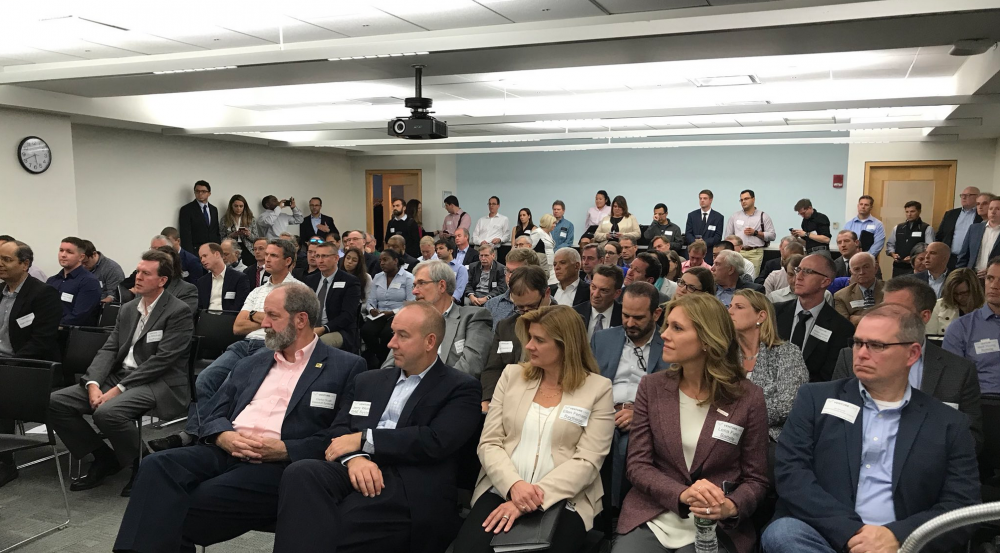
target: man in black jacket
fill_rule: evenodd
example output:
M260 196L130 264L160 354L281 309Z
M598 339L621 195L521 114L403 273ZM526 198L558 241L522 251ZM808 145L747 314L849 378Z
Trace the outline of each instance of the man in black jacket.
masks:
M188 252L196 255L200 246L205 243L210 242L220 243L221 239L218 209L207 201L212 194L210 183L199 179L194 186L195 200L185 205L180 209L178 226L180 237L181 247Z
M706 189L699 192L699 209L693 211L688 214L685 230L685 244L689 245L699 239L703 240L707 247L704 262L712 263L714 245L722 241L724 226L724 215L712 209L714 195L711 190Z
M362 293L361 284L355 276L344 270L338 270L339 253L332 243L315 244L316 251L315 255L318 270L304 278L303 283L316 293L321 303L321 322L313 329L324 343L333 347L353 352L357 351L358 320Z
M373 277L378 274L381 270L379 255L365 251L365 232L358 230L350 230L343 234L343 247L345 251L349 248L355 248L364 253L364 264L369 275Z
M309 202L310 213L300 224L298 239L300 247L305 247L312 236L326 237L331 233L335 233L340 234L336 226L332 217L321 213L322 207L322 200L317 197L312 197Z
M464 292L464 304L474 306L484 306L486 302L494 297L504 294L507 290L506 268L496 260L493 244L486 244L478 247L480 260L468 266L468 280Z
M977 213L977 199L981 191L976 187L971 186L965 188L960 194L960 206L945 212L935 236L936 241L946 243L953 253L948 266L950 270L956 266L958 252L960 251L971 226L982 222L983 218Z
M202 245L199 249L199 257L207 273L197 280L198 296L198 309L205 309L233 311L240 311L249 293L252 288L246 275L227 266L222 257L222 249L220 245L211 242Z
M419 247L419 242L420 236L416 221L406 213L406 206L402 199L397 198L392 201L392 210L393 218L387 223L384 240L387 240L393 236L398 235L402 236L405 240L406 246L406 253L413 258L420 256Z

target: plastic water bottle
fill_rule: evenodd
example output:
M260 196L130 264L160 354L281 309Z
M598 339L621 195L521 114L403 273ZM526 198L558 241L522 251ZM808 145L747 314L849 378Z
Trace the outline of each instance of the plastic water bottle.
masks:
M705 519L695 516L694 518L696 530L695 543L695 553L718 553L718 544L716 532L716 521Z

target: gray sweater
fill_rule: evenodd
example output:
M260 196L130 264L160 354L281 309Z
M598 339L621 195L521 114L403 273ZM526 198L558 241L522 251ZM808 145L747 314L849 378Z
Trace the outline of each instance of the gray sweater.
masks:
M798 390L801 385L809 382L809 374L800 350L797 346L788 342L784 342L768 349L762 342L759 347L756 363L752 371L748 375L749 380L763 389L767 410L770 438L776 441L791 409Z

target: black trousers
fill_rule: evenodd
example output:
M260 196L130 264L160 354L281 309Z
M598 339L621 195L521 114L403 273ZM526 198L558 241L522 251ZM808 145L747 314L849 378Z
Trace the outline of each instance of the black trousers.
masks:
M366 320L360 330L361 337L367 347L368 351L373 352L377 360L377 362L374 368L378 368L385 361L388 356L389 352L388 344L392 338L393 334L391 326L392 317L384 316L374 320Z
M0 419L0 434L15 434L15 421L8 419ZM0 463L12 465L14 464L14 458L13 453L0 454Z
M357 492L351 484L347 468L340 463L315 460L305 460L294 463L286 470L281 482L274 553L326 553L349 552L355 553L402 552L410 550L411 526L410 513L402 480L393 468L381 468L385 486L380 495L368 498Z
M483 524L492 511L506 501L494 493L488 492L482 495L473 506L471 511L462 526L452 549L457 553L493 553L493 549L490 544L495 534L484 530ZM583 521L576 512L565 510L560 517L552 542L552 546L545 550L548 553L577 553L583 545L586 535L586 530Z
M215 445L195 445L155 453L142 460L113 550L117 552L162 553L195 550L193 544L208 545L229 540L252 530L270 528L276 520L279 483L288 463L267 463L255 464L239 461Z

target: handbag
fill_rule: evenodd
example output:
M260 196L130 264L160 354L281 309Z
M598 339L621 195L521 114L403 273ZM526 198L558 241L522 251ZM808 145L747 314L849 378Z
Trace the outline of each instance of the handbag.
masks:
M522 516L517 519L509 532L498 534L492 538L491 545L495 553L519 553L546 550L551 546L555 531L562 513L566 508L567 500L562 500L543 511L536 511Z

